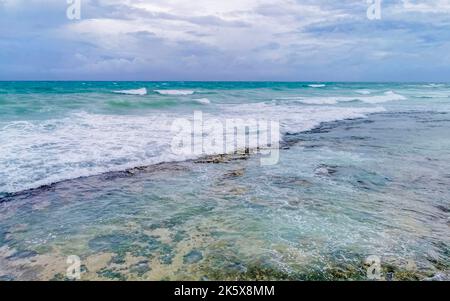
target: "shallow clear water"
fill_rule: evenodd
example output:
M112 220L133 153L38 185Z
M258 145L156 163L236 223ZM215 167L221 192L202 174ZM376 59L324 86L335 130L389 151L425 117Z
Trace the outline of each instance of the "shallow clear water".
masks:
M69 254L80 256L83 266L82 279L187 279L366 279L365 259L372 254L380 257L384 276L390 279L418 279L448 277L450 261L450 151L450 85L425 84L343 84L325 83L324 87L310 87L308 83L0 83L0 137L3 146L0 159L0 278L5 279L64 279ZM176 117L191 117L194 110L201 110L206 115L220 118L258 116L280 120L284 135L279 165L261 167L258 155L227 157L216 164L194 158L178 158L168 151L171 138L168 124ZM141 89L147 88L147 95L123 95L112 91ZM184 95L160 94L152 90L182 90Z

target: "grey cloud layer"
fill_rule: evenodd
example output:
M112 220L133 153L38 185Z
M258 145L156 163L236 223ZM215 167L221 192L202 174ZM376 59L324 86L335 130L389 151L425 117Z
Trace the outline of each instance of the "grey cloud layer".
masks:
M214 1L210 0L158 0L150 1L82 0L82 19L71 21L66 18L66 2L57 0L0 0L0 79L49 79L200 80L377 80L450 81L450 0L420 1L383 1L382 20L371 21L366 18L366 0L343 1L245 0Z

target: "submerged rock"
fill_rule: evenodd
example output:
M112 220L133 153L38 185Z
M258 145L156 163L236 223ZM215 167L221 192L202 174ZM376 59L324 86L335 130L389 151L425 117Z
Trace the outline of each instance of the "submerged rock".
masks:
M244 266L242 263L232 263L226 266L220 265L216 266L212 265L208 266L205 270L206 275L210 280L233 281L259 281L292 280L300 280L303 278L297 275L289 273L272 265L261 262L255 262Z
M185 239L189 237L185 231L179 231L177 232L171 236L173 242L177 243L180 242Z
M175 227L184 223L186 218L184 218L181 216L175 216L165 220L157 223L153 223L147 227L151 230L162 229L171 229Z
M9 229L9 232L12 233L23 233L27 231L28 227L28 225L26 224L17 224L15 225Z
M244 264L237 262L236 263L232 263L227 266L226 269L228 271L231 273L243 274L247 272L247 268Z
M105 268L101 270L96 273L101 277L107 278L109 279L121 281L125 281L127 278L127 277L119 272L115 271L116 270L110 269Z
M144 234L134 233L116 233L114 234L100 235L90 240L88 244L91 250L98 252L111 252L117 254L112 258L110 263L117 264L121 264L125 263L125 255L129 253L134 256L139 257L153 257L153 254L164 245L157 239L159 237L149 236Z
M13 276L9 275L3 275L1 276L0 277L0 281L14 281L15 279Z
M210 163L217 164L222 163L226 163L231 161L242 160L246 160L249 158L250 154L250 150L246 149L245 151L235 154L224 154L208 156L205 157L194 161L196 163L203 163L201 164Z
M337 166L335 166L323 165L325 164L321 165L315 169L315 173L316 175L329 176L335 174L337 171Z
M129 236L120 233L118 234L110 234L98 236L90 240L88 243L89 248L97 252L113 251L122 249L131 243Z
M175 257L173 253L173 249L170 245L166 244L163 244L160 251L161 252L160 261L162 264L166 264L167 265L172 264L173 258Z
M245 171L245 169L243 168L235 170L229 172L225 174L225 178L231 178L242 177L244 175Z
M137 276L141 276L150 271L151 269L147 260L143 260L135 264L130 267L130 272L139 275Z
M4 245L7 241L6 237L7 235L7 233L3 231L0 230L0 245Z
M114 264L124 264L126 262L125 258L125 254L123 253L119 254L118 254L112 257L110 261L110 265L111 263Z
M161 263L167 265L168 265L172 264L174 256L174 254L170 253L169 254L165 254L161 255L160 260Z
M198 262L202 260L203 259L203 255L200 251L196 250L193 250L184 256L183 261L186 264L193 264Z
M450 213L450 207L446 207L442 205L438 205L435 207L445 213Z
M425 279L427 281L450 281L450 272L439 272L433 276Z
M54 275L50 280L51 281L70 281L70 279L66 277L63 273L58 273Z
M313 183L303 178L295 176L273 176L271 179L273 183L279 187L286 188L290 188L299 186L304 187L309 187L313 185Z
M7 260L10 260L23 259L37 256L38 254L37 252L30 250L21 250L16 252L10 256L6 257Z
M148 236L148 241L146 242L147 244L146 248L149 250L154 250L159 249L162 245L162 244L156 237L150 236L149 238Z

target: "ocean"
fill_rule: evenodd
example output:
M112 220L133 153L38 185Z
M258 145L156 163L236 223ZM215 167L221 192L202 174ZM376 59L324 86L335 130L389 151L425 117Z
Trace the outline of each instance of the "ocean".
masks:
M369 272L380 268L375 277L391 280L450 279L450 84L434 83L158 82L0 82L0 280L66 280L67 258L73 254L81 260L81 279L152 280L364 280L375 276ZM279 158L276 164L264 166L254 144L239 154L206 150L201 153L173 153L174 120L194 120L199 111L206 120L252 119L277 121L280 133Z

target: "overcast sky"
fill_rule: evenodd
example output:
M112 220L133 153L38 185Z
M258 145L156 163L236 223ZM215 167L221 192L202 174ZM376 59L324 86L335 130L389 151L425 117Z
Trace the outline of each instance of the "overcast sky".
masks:
M383 0L382 5L382 16L380 20L369 20L366 13L368 5L366 0L135 0L81 0L81 20L69 20L66 14L67 0L0 0L0 80L233 80L316 81L450 81L450 0Z

